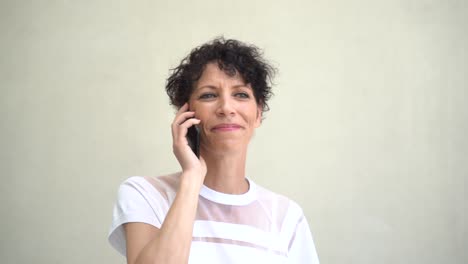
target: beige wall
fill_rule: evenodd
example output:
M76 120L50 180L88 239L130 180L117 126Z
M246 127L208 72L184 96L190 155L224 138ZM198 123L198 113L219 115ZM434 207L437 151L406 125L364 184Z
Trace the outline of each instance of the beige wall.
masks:
M257 44L280 70L270 111L251 144L248 175L258 183L289 196L302 205L311 226L322 263L468 263L467 221L468 129L468 11L466 1L266 1L11 1L0 3L0 50L1 176L0 208L2 212L0 263L125 263L123 259L105 241L118 184L130 175L156 175L179 170L171 151L170 124L174 112L169 105L163 87L169 71L191 48L221 34Z

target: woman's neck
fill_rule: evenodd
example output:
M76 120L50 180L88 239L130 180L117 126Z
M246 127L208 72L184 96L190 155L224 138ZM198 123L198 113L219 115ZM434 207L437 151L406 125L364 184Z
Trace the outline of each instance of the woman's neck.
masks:
M250 187L245 177L246 150L221 155L216 153L204 153L203 158L205 159L207 166L207 173L203 184L216 191L231 194L239 194L246 193Z

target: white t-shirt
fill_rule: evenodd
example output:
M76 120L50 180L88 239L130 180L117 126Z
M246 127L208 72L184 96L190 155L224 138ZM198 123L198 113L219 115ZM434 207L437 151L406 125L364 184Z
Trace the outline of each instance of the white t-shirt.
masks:
M190 251L189 263L243 263L319 263L315 247L307 221L301 209L296 203L285 197L274 193L257 185L249 179L249 189L247 193L239 195L220 193L203 185L200 192L196 218L194 224L192 243ZM179 183L180 173L157 177L146 177L134 176L123 182L119 188L117 201L114 207L113 218L109 234L109 243L125 257L126 253L125 233L122 224L130 222L142 222L160 228L171 205L174 200Z

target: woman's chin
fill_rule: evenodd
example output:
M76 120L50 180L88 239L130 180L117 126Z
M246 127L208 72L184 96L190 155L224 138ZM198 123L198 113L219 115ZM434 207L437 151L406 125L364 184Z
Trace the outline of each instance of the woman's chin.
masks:
M225 140L222 142L217 143L211 145L207 148L208 152L215 154L221 154L238 153L241 151L246 151L248 145L244 142L240 142L237 140Z

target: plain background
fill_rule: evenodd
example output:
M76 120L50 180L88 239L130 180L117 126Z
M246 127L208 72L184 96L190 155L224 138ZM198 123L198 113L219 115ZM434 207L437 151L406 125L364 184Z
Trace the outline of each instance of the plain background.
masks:
M118 185L131 175L158 175L180 170L171 150L170 124L174 114L164 90L165 80L173 67L193 48L220 35L256 44L279 70L271 107L250 146L248 176L259 184L290 197L302 206L312 230L321 262L325 264L352 263L468 263L467 221L468 127L468 10L466 1L374 1L295 1L213 1L70 1L2 1L0 5L1 169L0 209L2 214L0 256L3 263L126 263L109 245L107 235Z

